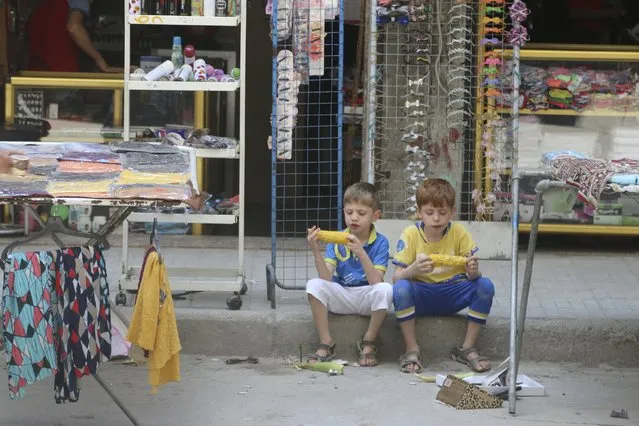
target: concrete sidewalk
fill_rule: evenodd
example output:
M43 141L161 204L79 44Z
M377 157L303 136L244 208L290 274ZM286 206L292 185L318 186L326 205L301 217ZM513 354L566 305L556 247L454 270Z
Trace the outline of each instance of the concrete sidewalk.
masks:
M455 425L496 426L553 425L638 425L639 369L584 368L576 365L522 364L520 371L544 385L547 397L522 397L517 403L517 417L509 416L507 403L500 409L472 410L456 410L435 401L439 388L434 384L419 382L415 377L400 373L393 364L382 364L372 369L346 367L343 377L292 369L283 359L261 359L257 365L226 365L221 358L181 355L181 381L161 387L157 395L149 395L146 368L110 363L100 367L100 375L144 426L211 425L309 426L340 425L350 426L413 425L447 426ZM126 426L131 424L93 379L83 378L79 403L56 405L54 401L52 378L28 386L25 400L9 401L4 390L0 391L0 425L13 426L41 425L60 426ZM425 375L459 371L460 364L450 362L431 365ZM628 410L629 419L610 418L611 410ZM0 359L0 373L4 373L4 361Z
M628 252L614 253L540 250L536 258L522 358L529 361L574 362L595 366L604 363L617 366L639 367L639 287L638 283L639 263L635 254ZM297 355L301 343L304 354L312 351L317 339L304 291L276 289L277 309L273 311L266 299L265 266L271 262L268 238L248 238L245 265L249 289L240 312L226 309L227 293L202 293L190 295L176 302L182 343L186 352L214 356L232 354L249 354L262 357ZM175 237L163 236L162 252L168 266L212 268L237 264L237 251L219 248L223 241L227 248L236 240L225 237ZM510 261L481 261L483 274L492 278L496 286L496 294L490 319L481 339L481 348L486 355L495 360L507 357L509 339ZM442 359L461 340L465 329L465 319L462 315L450 318L428 318L418 320L418 332L425 360ZM340 357L355 360L354 344L366 328L367 318L332 316L331 327ZM287 285L303 286L308 267L312 274L312 265L304 245L295 250L279 253L277 273ZM401 335L394 320L388 318L379 337L381 359L395 362L403 350ZM106 254L111 286L114 295L120 273L121 250L115 246ZM131 242L130 256L133 265L140 265L147 237L135 235ZM129 316L131 307L120 309ZM520 272L522 276L524 266L522 261ZM113 237L114 246L120 241ZM191 248L178 248L186 244Z
M541 250L536 257L522 359L533 361L576 362L594 366L602 363L631 367L639 366L639 288L638 284L639 264L633 253L589 254L577 252ZM270 251L251 249L257 245L263 247L263 240L252 243L249 238L245 265L249 289L240 312L227 310L225 301L228 294L204 293L190 295L177 303L182 341L187 351L215 356L233 353L260 356L285 356L298 353L300 344L304 353L312 351L317 339L304 291L276 289L277 309L273 311L266 299L265 265L271 263ZM482 272L496 283L496 293L491 318L482 336L481 346L486 355L494 359L502 359L508 355L510 294L510 261L482 261ZM425 318L418 321L419 337L426 360L444 358L462 337L465 330L465 319L462 315L451 318ZM230 250L169 248L164 237L163 252L168 265L202 267L236 264L236 252ZM358 317L332 316L331 327L340 357L355 359L354 345L366 327L367 319ZM284 284L303 286L307 268L312 272L312 262L303 246L294 251L278 253L278 276L284 276ZM404 349L395 320L388 318L379 337L381 359L395 361ZM113 249L108 258L113 278L119 269L118 251ZM135 262L140 262L143 249L134 249L131 254ZM519 271L523 278L524 265L522 260Z

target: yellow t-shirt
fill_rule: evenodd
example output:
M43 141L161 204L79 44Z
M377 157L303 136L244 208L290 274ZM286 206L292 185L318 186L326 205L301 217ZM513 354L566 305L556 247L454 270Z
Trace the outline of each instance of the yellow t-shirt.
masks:
M422 221L410 226L404 230L397 245L396 253L393 260L393 264L403 267L408 267L415 261L418 253L431 254L441 254L468 257L476 253L478 249L469 232L460 223L450 223L440 241L434 242L428 242L424 233ZM465 266L437 266L432 273L416 275L412 280L428 283L440 283L448 281L458 276L465 274Z

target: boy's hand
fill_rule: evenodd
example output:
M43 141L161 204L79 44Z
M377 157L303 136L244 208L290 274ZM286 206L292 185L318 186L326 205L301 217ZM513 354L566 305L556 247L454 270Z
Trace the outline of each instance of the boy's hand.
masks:
M359 239L354 235L353 234L349 234L348 233L347 238L349 241L346 246L350 251L359 257L361 257L361 253L365 250L363 250L363 245Z
M466 272L467 276L472 277L477 277L479 274L479 261L478 257L474 256L472 256L467 259L466 264Z
M430 258L430 257L424 254L420 253L417 257L414 263L410 267L411 271L411 275L415 276L422 273L432 273L434 269L434 262Z
M307 230L307 240L309 244L309 245L313 252L320 252L320 248L319 244L318 235L320 228L316 226L313 226L313 227Z

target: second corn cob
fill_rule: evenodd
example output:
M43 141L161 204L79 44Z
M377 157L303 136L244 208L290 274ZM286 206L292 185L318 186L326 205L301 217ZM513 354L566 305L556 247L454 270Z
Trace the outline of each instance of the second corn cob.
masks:
M432 262L437 266L466 266L467 258L459 256L446 255L436 254L430 254L429 256Z
M342 245L346 245L349 241L347 237L348 233L347 232L333 231L328 231L320 230L318 234L318 239L326 243L332 243Z

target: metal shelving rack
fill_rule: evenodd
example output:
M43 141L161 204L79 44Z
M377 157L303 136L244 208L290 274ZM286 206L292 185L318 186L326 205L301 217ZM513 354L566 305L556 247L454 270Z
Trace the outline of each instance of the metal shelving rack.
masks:
M235 92L239 90L239 142L237 150L196 149L198 187L203 188L204 168L204 158L233 159L239 161L239 208L236 214L219 214L159 213L133 212L124 223L123 232L122 276L120 283L122 290L136 290L141 267L131 267L128 263L128 222L151 222L155 219L162 223L177 223L230 225L238 224L238 268L214 269L168 268L172 290L185 291L233 292L226 302L229 308L235 310L240 309L242 305L241 295L245 294L247 290L244 274L244 219L245 207L244 203L245 169L245 117L246 39L247 33L246 20L247 0L241 0L240 15L231 17L195 16L128 15L129 0L124 0L125 28L124 68L129 71L131 63L130 50L131 25L213 26L224 27L240 27L239 63L242 68L239 81L230 83L208 82L130 81L130 73L125 72L124 83L123 137L126 141L130 140L130 91L193 91L196 102L204 103L204 92ZM204 128L203 117L195 117L194 128Z
M520 51L520 60L542 62L550 64L554 61L561 61L562 64L586 62L597 63L639 63L639 50L635 47L611 46L571 45L530 45ZM639 236L639 226L565 223L540 223L538 227L539 233L546 234L620 236ZM520 109L517 114L524 115L578 117L639 117L639 111L631 109L627 111L617 111L609 109L594 109L582 111L576 111L569 109L552 109L532 111L528 109ZM482 179L489 184L490 171L486 170L483 175L476 176L475 187L480 187ZM520 233L531 233L531 223L520 223L518 227ZM509 116L513 110L506 108L501 108L496 111L503 116ZM481 135L479 132L476 141L476 150L481 153ZM513 50L504 50L501 54L506 58L512 58ZM507 170L508 175L513 171ZM601 50L607 48L610 50Z

